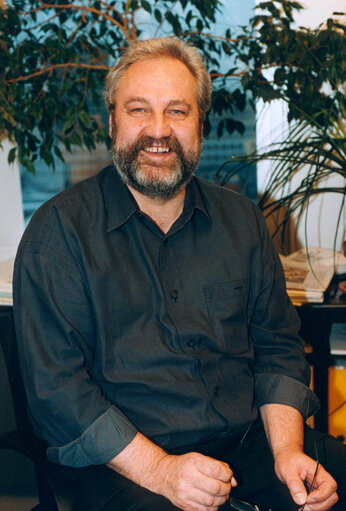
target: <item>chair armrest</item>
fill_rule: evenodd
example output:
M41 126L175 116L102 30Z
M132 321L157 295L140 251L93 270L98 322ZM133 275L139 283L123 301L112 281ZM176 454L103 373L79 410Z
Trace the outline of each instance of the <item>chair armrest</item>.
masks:
M73 502L73 495L71 485L69 481L59 466L49 462L46 457L46 447L45 443L29 431L23 431L17 430L0 433L0 449L8 449L18 452L31 460L34 464L36 473L40 504L42 505L43 509L48 509L56 511L73 511L74 507Z
M3 448L16 451L22 454L36 464L43 464L46 460L46 456L45 454L46 448L43 442L31 432L17 430L15 431L11 431L0 433L0 449Z

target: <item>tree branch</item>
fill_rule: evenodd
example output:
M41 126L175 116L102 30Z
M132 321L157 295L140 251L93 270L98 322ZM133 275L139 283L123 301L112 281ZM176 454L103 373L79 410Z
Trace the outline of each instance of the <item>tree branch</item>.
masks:
M82 63L78 64L70 62L68 63L64 63L52 65L31 74L22 76L16 78L8 79L7 82L10 83L14 83L30 79L48 72L50 72L56 69L63 68L73 67L80 68L100 70L104 70L107 71L111 69L111 66L101 65L84 64Z
M190 35L200 35L204 37L208 37L210 38L224 40L224 41L237 43L242 41L251 39L251 37L247 36L242 36L238 38L232 39L234 38L229 38L221 36L218 36L210 33L206 33L194 31L188 31L190 32L186 32L182 33L183 37Z
M106 19L119 28L123 33L128 41L130 41L132 36L128 33L125 28L123 23L123 25L114 19L113 17L106 13L95 8L81 5L75 5L70 3L68 4L50 4L42 3L40 7L31 10L27 12L21 12L20 14L27 16L27 15L32 13L41 11L45 9L58 9L62 10L66 9L79 10L85 12L91 12L100 16ZM118 17L121 17L120 12Z

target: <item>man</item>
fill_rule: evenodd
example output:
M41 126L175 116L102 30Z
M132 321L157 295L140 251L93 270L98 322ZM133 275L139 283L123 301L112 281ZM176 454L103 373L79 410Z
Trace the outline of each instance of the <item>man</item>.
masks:
M281 266L259 211L248 199L192 177L200 157L204 116L210 105L211 81L196 50L175 39L165 38L138 42L131 46L108 76L106 92L115 165L47 202L36 214L23 237L17 256L14 279L14 311L23 372L34 430L48 443L48 459L65 466L75 488L78 510L195 510L202 511L227 509L229 494L278 510L296 509L305 504L305 511L329 510L337 501L336 482L322 465L316 473L317 461L303 453L303 418L316 410L317 400L308 387L309 372L297 332L299 328L295 310L287 298ZM304 449L313 454L315 445L324 465L334 441L308 431ZM341 454L333 457L335 478Z

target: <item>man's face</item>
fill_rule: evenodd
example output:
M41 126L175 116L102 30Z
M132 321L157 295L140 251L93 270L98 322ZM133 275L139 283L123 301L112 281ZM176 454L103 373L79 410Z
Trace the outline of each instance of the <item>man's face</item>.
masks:
M187 185L198 165L202 142L202 133L195 91L195 81L187 67L178 60L169 58L160 58L137 62L130 66L122 78L116 98L115 111L110 116L110 135L113 141L113 160L125 183L146 196L157 199L168 199L174 196Z

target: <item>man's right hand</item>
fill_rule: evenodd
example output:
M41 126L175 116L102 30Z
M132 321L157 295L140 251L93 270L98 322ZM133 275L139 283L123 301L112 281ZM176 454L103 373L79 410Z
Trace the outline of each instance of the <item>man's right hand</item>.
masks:
M232 471L227 464L204 455L194 452L181 455L170 455L142 435L139 432L126 448L107 464L111 468L140 485L155 493L162 495L168 499L177 507L185 511L216 511L228 498L232 487L237 484Z
M228 498L231 490L231 486L236 484L231 470L227 464L197 453L192 452L184 455L177 456L171 455L167 455L160 460L158 470L163 476L162 489L159 493L165 496L175 505L179 508L186 511L216 511Z

